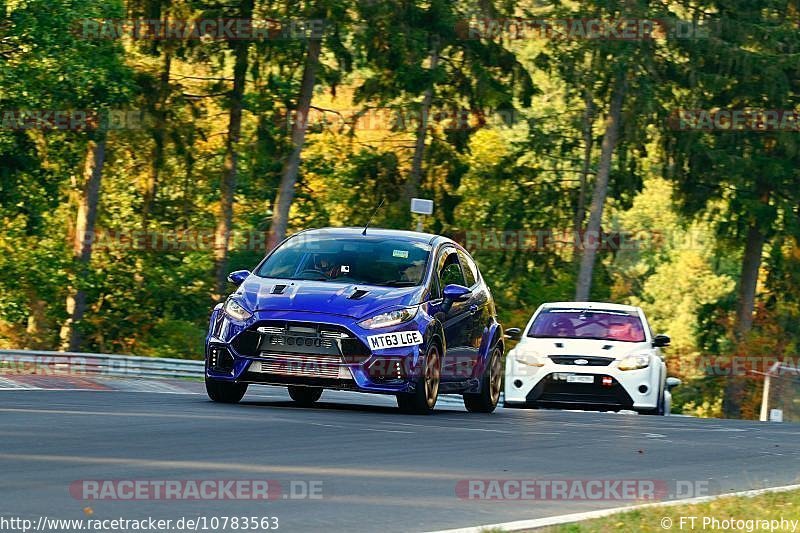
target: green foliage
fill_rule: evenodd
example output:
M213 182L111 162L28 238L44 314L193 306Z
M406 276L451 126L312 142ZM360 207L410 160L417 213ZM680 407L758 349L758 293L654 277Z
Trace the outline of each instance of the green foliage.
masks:
M179 358L185 358L196 359L203 354L204 331L198 328L196 323L188 320L178 319L173 319L165 317L158 320L152 327L143 343L136 347L137 354L156 357Z
M321 2L253 2L254 18L279 20L326 19L321 60L312 106L323 119L309 125L289 228L364 224L381 199L388 200L372 224L402 229L415 226L404 200L423 99L432 94L418 195L435 200L436 210L424 229L458 238L473 252L493 291L503 323L521 327L541 302L573 299L577 268L574 232L588 212L614 80L625 79L621 138L613 156L603 231L637 238L631 246L599 251L592 297L642 305L658 331L673 336L667 363L686 383L675 391L675 408L703 416L719 415L725 379L698 374L694 358L735 353L796 354L800 344L800 148L796 132L678 131L667 121L679 109L796 108L800 65L797 3L784 0L704 0L695 3L598 0L552 4L500 2L326 0ZM291 149L289 136L307 45L306 38L277 38L247 42L210 39L85 39L73 30L84 19L236 17L247 5L157 0L20 0L4 4L0 29L0 112L24 109L139 110L145 118L139 127L111 131L0 130L0 346L57 348L68 286L84 288L89 308L80 327L84 350L198 358L213 298L213 229L217 228L235 50L249 47L238 158L230 269L250 268L262 257L280 173ZM684 18L712 32L710 38L598 39L514 39L512 34L464 36L465 24L517 15L569 19ZM100 133L108 137L97 224L100 239L95 244L88 274L77 270L72 259L72 239L87 142ZM752 337L739 343L733 336L745 235L755 223L766 236ZM504 246L503 235L546 233L552 238L541 247L531 240ZM401 119L360 124L358 119L381 114Z

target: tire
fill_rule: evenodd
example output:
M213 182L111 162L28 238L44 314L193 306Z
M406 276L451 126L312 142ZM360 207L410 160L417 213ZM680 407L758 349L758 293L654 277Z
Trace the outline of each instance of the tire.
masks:
M432 343L427 352L423 361L423 371L421 376L413 393L397 394L397 400L398 406L402 412L413 414L428 414L432 412L438 399L438 394L441 370L441 358L440 351L437 345Z
M469 412L478 413L491 413L496 409L498 402L502 385L502 347L496 346L492 351L488 364L481 379L480 393L466 393L463 395L464 405Z
M240 383L205 378L205 382L207 394L210 399L215 402L234 404L239 402L247 391L248 385Z
M305 407L309 407L319 400L324 390L320 387L292 386L288 386L288 392L293 401L299 405Z

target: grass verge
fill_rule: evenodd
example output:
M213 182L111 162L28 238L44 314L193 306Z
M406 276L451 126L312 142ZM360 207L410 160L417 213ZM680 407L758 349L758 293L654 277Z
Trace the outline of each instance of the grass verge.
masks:
M696 504L646 508L582 522L550 527L540 531L551 533L585 533L627 531L635 532L698 531L744 531L749 533L766 531L773 532L789 532L800 533L800 490L765 494L752 497L727 497L704 503ZM690 517L695 517L693 528ZM719 522L711 522L714 518Z

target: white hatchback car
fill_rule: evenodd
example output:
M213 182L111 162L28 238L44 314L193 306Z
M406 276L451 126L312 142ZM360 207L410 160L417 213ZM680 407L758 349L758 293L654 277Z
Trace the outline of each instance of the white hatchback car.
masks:
M559 302L543 304L534 314L523 332L517 328L507 328L506 335L521 341L508 353L505 370L505 407L549 407L604 410L632 409L642 414L661 415L669 413L671 402L670 390L681 382L676 378L668 378L660 348L670 345L670 338L665 335L653 335L643 311L638 307L616 304L592 302Z

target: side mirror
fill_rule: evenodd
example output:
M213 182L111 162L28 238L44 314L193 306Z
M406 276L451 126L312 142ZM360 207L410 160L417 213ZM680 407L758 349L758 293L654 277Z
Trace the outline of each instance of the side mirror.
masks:
M505 329L504 334L506 338L514 340L520 340L522 335L522 331L520 328L513 327Z
M662 334L658 334L653 338L652 345L655 347L665 347L670 345L671 340L669 336Z
M250 271L246 270L239 270L232 272L228 275L227 280L237 286L242 284L246 278L250 275Z
M682 384L682 382L680 379L673 377L668 377L666 380L666 389L671 391L674 388Z
M469 288L456 284L450 284L445 286L443 292L443 297L445 301L456 302L467 301L471 295L471 291Z

